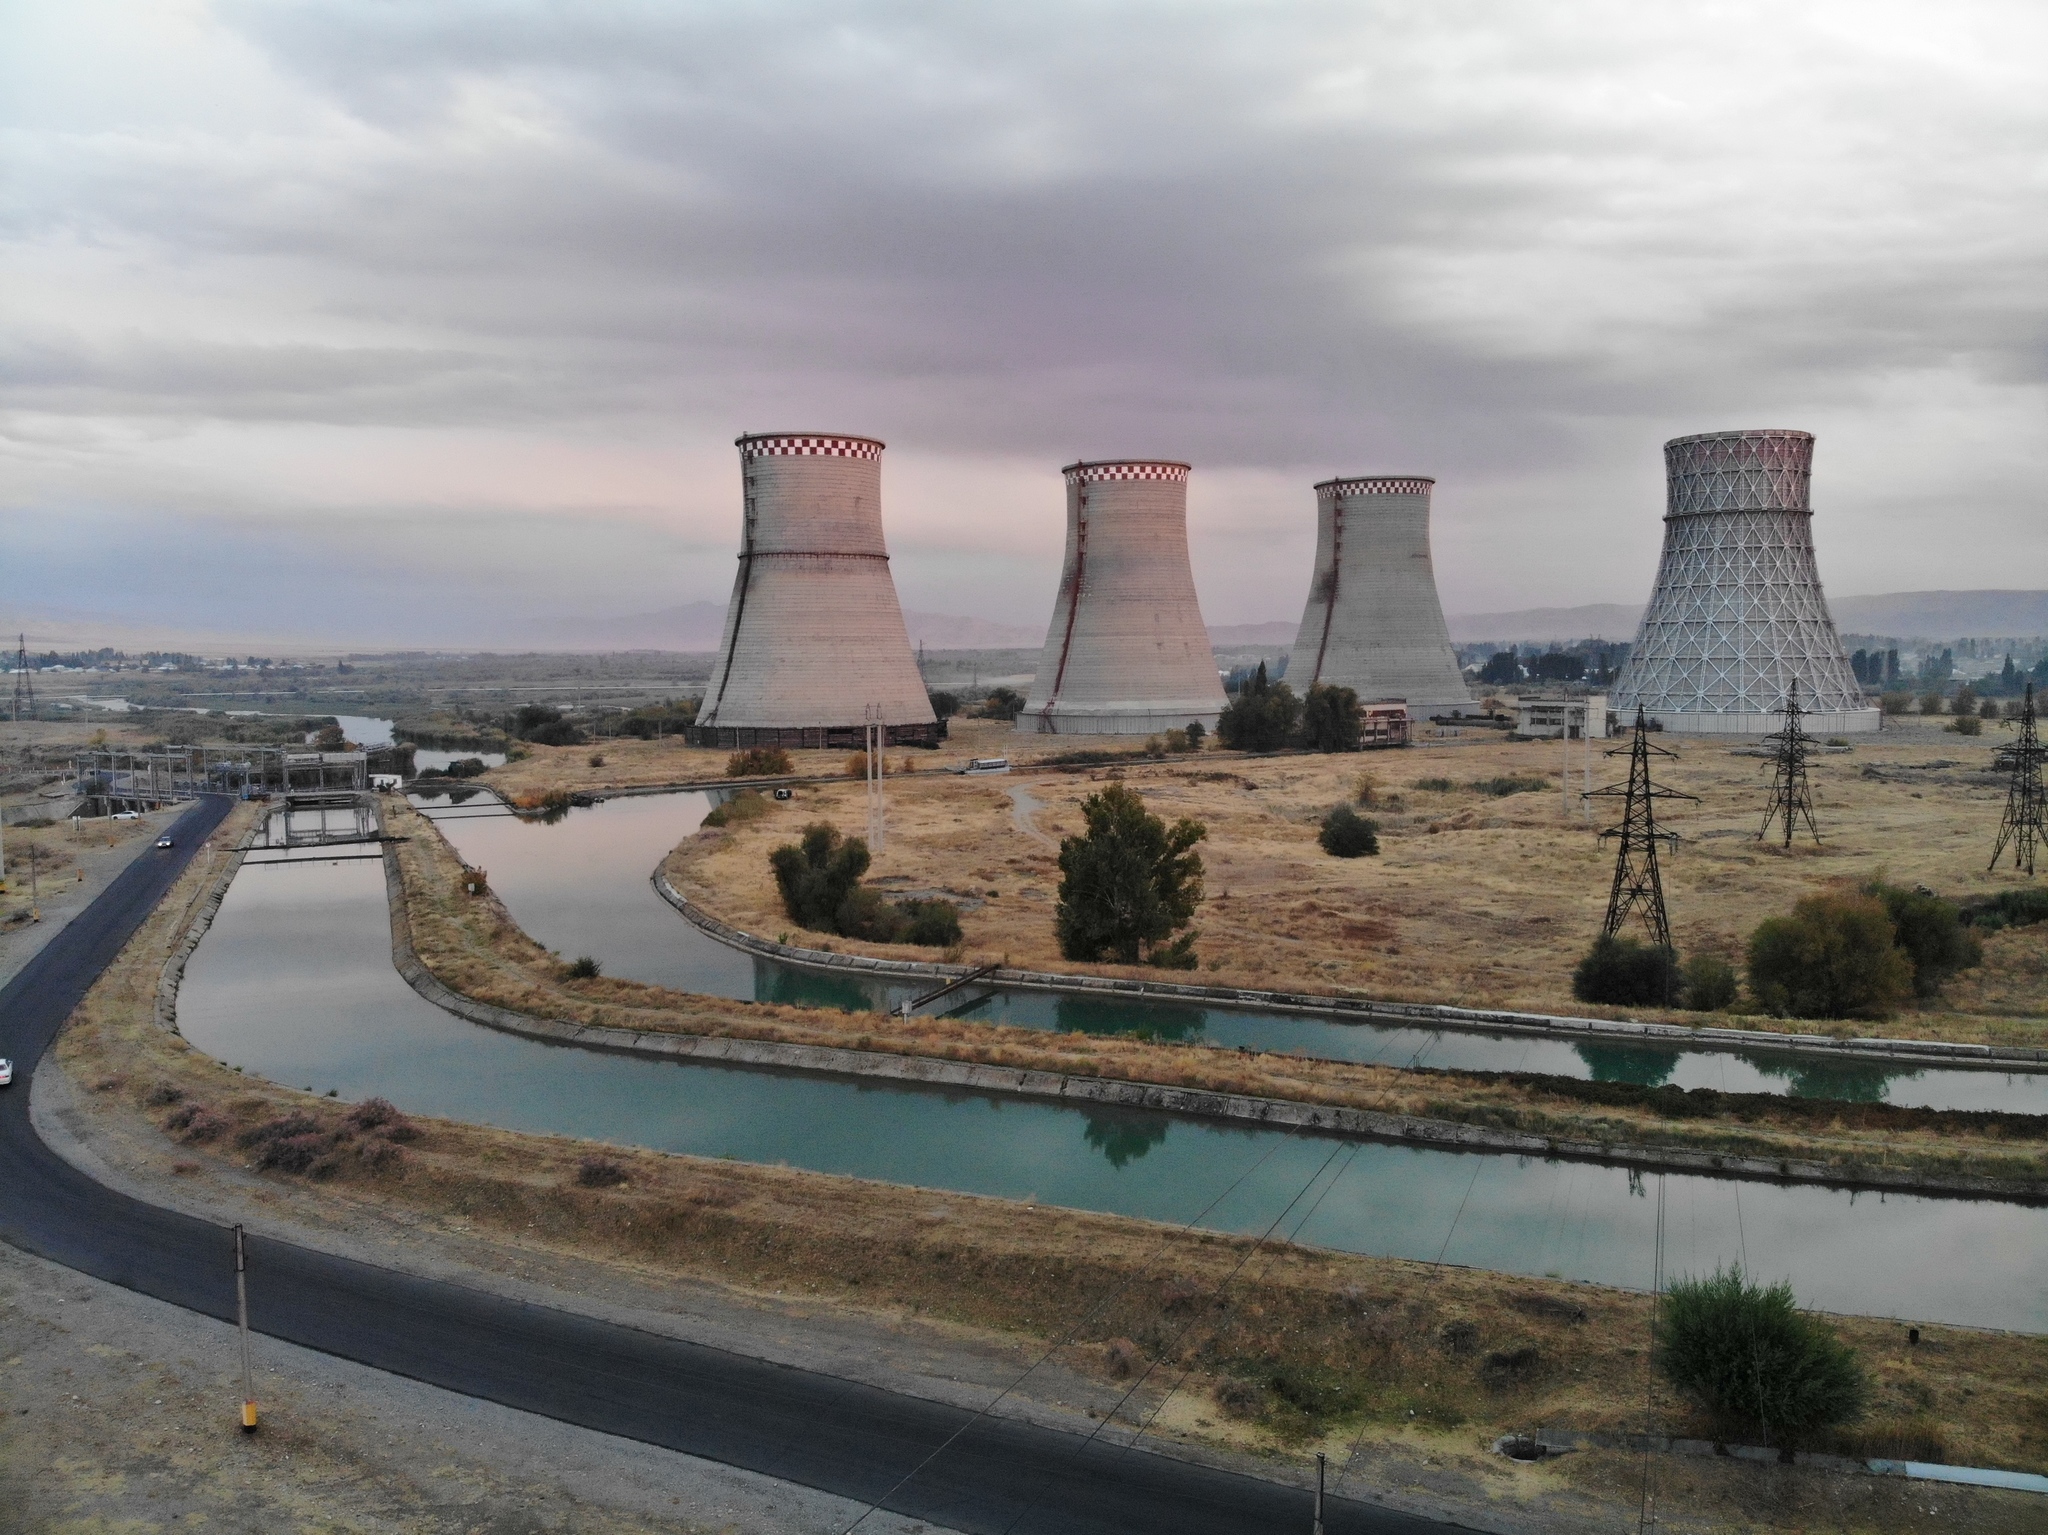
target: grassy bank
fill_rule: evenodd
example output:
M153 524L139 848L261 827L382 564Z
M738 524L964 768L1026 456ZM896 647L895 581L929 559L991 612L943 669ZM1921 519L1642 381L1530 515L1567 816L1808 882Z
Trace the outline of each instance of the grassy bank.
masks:
M446 984L467 997L532 1014L607 1026L862 1049L1334 1105L1613 1145L1684 1146L1724 1155L1820 1161L1849 1174L1875 1166L2027 1182L2048 1180L2048 1117L1951 1113L1751 1095L1688 1093L1530 1076L1422 1070L1167 1044L1135 1038L1056 1033L935 1018L912 1018L710 998L615 978L572 979L557 958L526 935L495 898L464 894L460 862L432 824L408 809L393 809L390 824L409 838L399 848L414 946L424 964ZM701 847L729 837L730 831L709 831L694 839Z

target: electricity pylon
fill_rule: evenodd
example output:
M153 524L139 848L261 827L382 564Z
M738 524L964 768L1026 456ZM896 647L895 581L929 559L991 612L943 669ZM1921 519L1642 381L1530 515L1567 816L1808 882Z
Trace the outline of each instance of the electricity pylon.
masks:
M36 706L35 692L25 644L25 633L19 636L17 655L15 661L15 675L12 704L12 720L18 723L21 719L25 709L30 718L34 718Z
M1995 765L2010 774L2008 800L1989 868L1996 867L2009 844L2013 848L2015 869L2023 869L2030 878L2034 876L2036 848L2048 835L2044 828L2044 789L2042 773L2043 758L2048 755L2038 739L2033 683L2027 684L2018 737L2014 744L1999 751Z
M1633 913L1643 922L1656 946L1668 949L1672 947L1658 859L1658 843L1677 843L1677 834L1657 829L1654 806L1659 798L1697 800L1696 796L1656 785L1650 777L1651 754L1675 759L1677 754L1649 743L1645 709L1639 704L1631 746L1608 751L1607 756L1630 755L1628 782L1590 791L1590 797L1623 797L1624 809L1621 823L1600 833L1600 839L1619 838L1618 856L1602 934L1614 937Z
M1821 841L1813 815L1806 761L1813 739L1799 723L1803 712L1798 701L1798 682L1796 676L1790 683L1783 706L1784 724L1780 730L1765 737L1763 744L1772 749L1775 762L1770 801L1756 839L1762 841L1771 833L1774 822L1782 821L1784 849L1790 850L1798 821L1803 820L1818 846Z

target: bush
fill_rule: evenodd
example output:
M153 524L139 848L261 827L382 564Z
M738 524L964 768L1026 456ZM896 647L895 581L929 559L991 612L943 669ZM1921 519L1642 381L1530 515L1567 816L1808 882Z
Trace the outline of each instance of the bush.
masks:
M592 752L587 760L589 766L593 768L602 768L607 764L603 752Z
M832 925L828 930L847 937L878 943L901 942L908 924L903 915L877 891L857 886L847 893L834 913Z
M1220 743L1226 748L1250 751L1273 751L1285 746L1295 737L1300 719L1301 704L1286 683L1271 683L1263 660L1219 716L1217 732Z
M1360 807L1370 808L1377 806L1380 802L1380 785L1376 777L1370 773L1362 773L1356 778L1354 786L1354 800Z
M1976 928L1985 931L1998 931L2009 926L2020 927L2048 921L2048 888L2031 887L2003 891L1994 896L1974 900L1960 912L1961 919Z
M1863 886L1863 892L1882 901L1892 926L1894 944L1907 956L1912 968L1912 989L1917 997L1933 998L1954 974L1982 963L1982 943L1964 927L1959 906L1923 890L1910 890L1875 880Z
M986 695L979 712L982 717L997 720L1013 721L1021 714L1026 702L1025 697L1007 686L997 686Z
M1377 855L1379 851L1377 822L1360 816L1348 805L1338 805L1323 818L1318 840L1325 853L1341 858Z
M943 721L959 713L960 701L957 695L949 691L933 690L928 692L928 700L937 719Z
M1472 782L1469 786L1475 792L1494 797L1505 797L1520 793L1546 791L1550 786L1547 779L1539 776L1507 775Z
M1456 786L1450 779L1443 777L1427 777L1415 781L1411 786L1414 790L1428 792L1447 793L1454 792Z
M1944 712L1944 701L1940 692L1928 692L1921 696L1919 702L1919 712L1924 716L1938 716Z
M1363 715L1356 692L1349 687L1318 683L1311 686L1303 701L1300 727L1302 744L1317 752L1358 751L1362 738Z
M480 776L488 770L481 758L475 757L452 760L444 771L446 776L462 779L472 778Z
M708 827L721 827L731 824L744 824L767 814L771 807L769 801L756 791L750 789L741 791L727 801L709 810L701 824Z
M1672 1383L1701 1403L1730 1437L1759 1434L1766 1443L1788 1448L1816 1430L1852 1420L1861 1413L1869 1397L1868 1379L1854 1355L1824 1324L1797 1310L1789 1283L1761 1287L1748 1282L1739 1266L1704 1279L1681 1279L1662 1301L1657 1364Z
M461 872L463 890L472 897L480 897L488 893L489 888L487 871L480 867L463 865Z
M804 829L801 842L776 848L770 855L770 862L786 912L797 923L814 931L837 932L837 916L849 893L853 891L870 865L870 852L864 840L857 838L843 839L836 828L826 823L814 823Z
M1909 693L1901 691L1883 693L1880 702L1881 711L1886 715L1899 716L1907 715L1912 706L1912 697Z
M1573 996L1584 1002L1623 1006L1672 1005L1681 994L1676 953L1670 948L1644 944L1632 938L1602 934L1576 968L1573 977Z
M1200 720L1190 721L1186 728L1185 734L1188 745L1187 749L1192 752L1198 752L1203 748L1208 732Z
M1964 736L1980 736L1982 729L1982 720L1974 714L1960 714L1945 728L1949 731Z
M958 909L952 902L938 899L921 899L899 903L898 909L908 917L908 925L903 942L931 947L949 947L962 941Z
M565 966L565 976L569 979L595 979L601 975L601 963L591 956L583 954Z
M794 773L794 766L787 752L779 747L756 747L731 754L726 765L726 776L730 778L765 776L785 776Z
M1827 892L1801 899L1790 916L1768 918L1758 926L1749 939L1747 961L1750 989L1759 1004L1773 1015L1806 1018L1882 1018L1890 1015L1912 990L1913 967L1907 955L1894 946L1891 920L1883 902L1868 894Z
M1684 1007L1694 1011L1721 1011L1733 1004L1738 994L1738 979L1734 965L1716 955L1700 954L1686 961L1683 967L1684 985Z
M606 1188L620 1186L628 1181L626 1169L616 1158L599 1154L587 1154L579 1160L576 1176L577 1185L588 1188Z
M1122 784L1112 784L1082 803L1087 832L1062 841L1059 860L1062 877L1056 914L1056 932L1063 956L1071 960L1136 963L1148 948L1155 963L1179 969L1193 965L1192 933L1170 944L1170 935L1187 926L1203 893L1203 863L1193 847L1207 835L1203 824L1183 817L1170 830L1160 818L1148 812L1141 797Z

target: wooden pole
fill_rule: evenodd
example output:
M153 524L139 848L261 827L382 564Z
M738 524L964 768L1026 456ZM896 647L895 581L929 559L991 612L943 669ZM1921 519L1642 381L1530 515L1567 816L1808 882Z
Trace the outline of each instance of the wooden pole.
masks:
M1326 1462L1326 1454L1319 1451L1316 1456L1316 1487L1312 1535L1324 1535L1323 1511Z
M258 1428L258 1413L253 1394L246 1291L246 1255L243 1225L237 1224L233 1229L235 1241L235 1264L243 1387L243 1397L241 1427L245 1433L253 1433Z

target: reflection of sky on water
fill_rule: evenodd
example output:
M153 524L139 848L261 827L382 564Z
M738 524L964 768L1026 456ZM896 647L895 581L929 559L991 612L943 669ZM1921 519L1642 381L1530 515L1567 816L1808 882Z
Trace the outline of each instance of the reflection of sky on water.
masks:
M414 1113L985 1194L1183 1223L1214 1203L1205 1223L1229 1231L1262 1231L1313 1183L1281 1228L1314 1245L1642 1287L1649 1283L1656 1201L1632 1197L1626 1169L1358 1142L1331 1162L1338 1141L1247 1127L894 1084L646 1060L541 1044L467 1025L418 999L392 969L382 870L375 862L244 869L189 966L179 1009L181 1030L198 1049L274 1080L355 1099L381 1094ZM1824 1308L2026 1329L2048 1328L2048 1213L2041 1209L1672 1176L1668 1180L1667 1266L1676 1275L1742 1259L1759 1276L1791 1278L1804 1302Z
M1402 1066L1524 1071L1657 1085L1963 1108L2048 1112L2048 1075L1923 1069L1872 1062L1813 1061L1763 1052L1735 1053L1356 1022L1123 997L979 990L938 1005L947 1016L1018 1027L1116 1035ZM719 996L860 1010L886 1010L936 983L804 970L736 953L699 932L653 893L648 876L669 850L698 826L713 800L703 793L621 797L569 812L547 825L491 813L478 801L457 814L432 801L427 808L467 862L488 869L494 888L529 934L564 956L593 955L611 975Z

